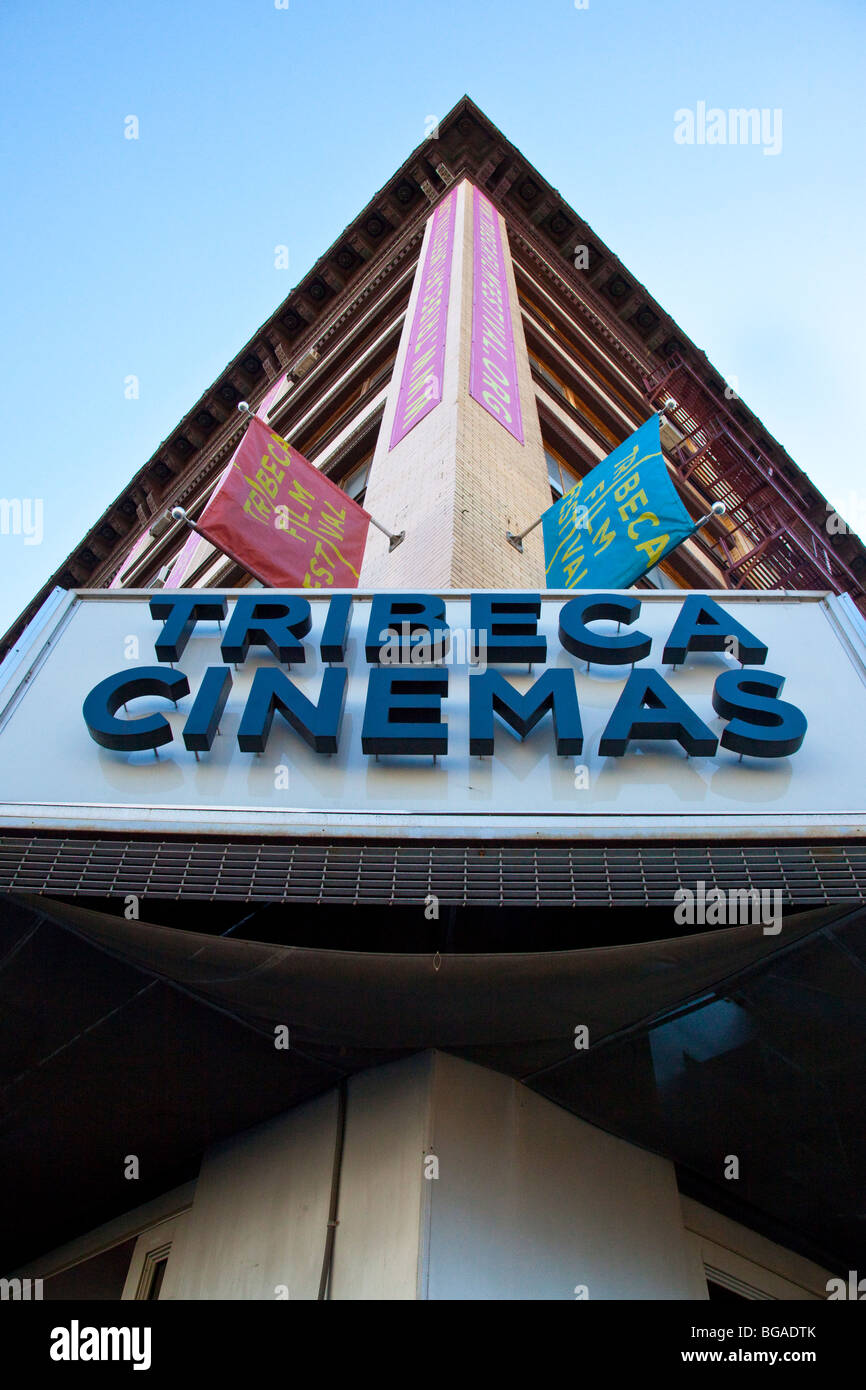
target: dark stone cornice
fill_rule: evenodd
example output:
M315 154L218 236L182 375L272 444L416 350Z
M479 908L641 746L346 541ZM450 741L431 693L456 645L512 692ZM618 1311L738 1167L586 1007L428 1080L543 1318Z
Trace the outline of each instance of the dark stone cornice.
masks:
M586 319L615 354L626 362L633 372L652 370L655 365L640 344L627 342L622 325L612 328L609 318L589 285L575 286L551 264L548 256L535 238L525 229L519 230L511 226L511 239L523 252L526 261L532 264L536 271L555 288L559 296L567 299L580 316Z

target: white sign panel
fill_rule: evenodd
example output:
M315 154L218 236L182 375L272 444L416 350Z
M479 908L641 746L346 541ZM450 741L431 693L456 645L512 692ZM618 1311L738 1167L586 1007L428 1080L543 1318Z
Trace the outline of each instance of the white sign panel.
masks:
M235 665L220 649L238 604L287 598L273 591L86 592L75 593L0 672L0 819L6 827L22 828L304 835L563 838L848 835L862 833L866 818L866 670L861 635L832 596L726 593L706 596L734 632L745 630L766 648L766 659L741 666L735 640L716 651L688 650L675 667L662 657L689 593L636 591L609 597L640 608L633 622L593 617L585 628L623 643L639 632L651 644L633 670L671 691L719 746L691 757L678 737L631 737L617 750L613 717L632 676L632 666L587 662L564 645L559 623L575 592L503 595L505 621L546 638L545 659L492 665L476 620L490 596L455 593L427 597L443 602L451 646L411 681L434 677L429 719L445 726L446 752L372 751L378 735L405 717L384 674L393 658L382 649L378 665L368 659L370 605L384 595L353 592L342 659L327 664L319 650L329 606L342 596L303 591L289 597L310 607L310 628L299 640L306 659L290 668L251 634L249 654ZM734 689L735 674L754 679L784 678L784 687L770 693L806 720L801 746L787 755L754 756L723 745L731 720L714 707L714 689ZM336 730L335 751L317 751L277 707L260 752L243 750L238 739L257 671L275 671L316 708L327 671L334 690L345 685L342 713L320 709ZM478 685L478 719L470 730L470 688L495 669L519 699L555 670L577 696L574 707L541 710L525 737L492 700L493 753L474 753L494 687ZM95 742L82 713L86 699L109 677L116 677L127 706L100 716L108 729L136 728L135 721L158 714L168 742L132 753ZM164 621L151 616L150 601L181 598L226 602L226 620L198 619L173 666L155 654ZM183 733L209 670L212 694L230 672L231 688L206 750L185 747ZM161 694L134 695L125 681L154 666L189 685L176 704ZM773 709L766 699L751 728L757 738L772 737ZM581 751L557 752L553 714L561 743L573 738L572 710L579 710ZM539 599L539 616L508 617L508 603Z

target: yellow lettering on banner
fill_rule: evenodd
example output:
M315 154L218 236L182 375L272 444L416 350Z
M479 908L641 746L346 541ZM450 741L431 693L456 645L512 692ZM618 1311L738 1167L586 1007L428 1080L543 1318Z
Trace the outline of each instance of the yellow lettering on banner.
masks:
M637 518L630 523L628 527L628 535L630 539L635 540L637 528L645 521L649 520L653 526L659 526L659 518L650 512L644 512Z
M489 391L482 392L483 399L493 414L504 417L504 419L510 423L512 419L510 412L506 410L504 405Z
M277 472L277 464L267 453L261 456L261 468L274 475L278 483L281 482L285 475L285 470L281 469Z
M275 459L278 463L285 465L291 462L291 456L289 446L277 435L271 434L269 446L269 452Z
M584 549L586 537L583 533L589 531L584 505L576 498L580 485L564 496L571 500L561 507L557 520L561 538L555 553L547 564L545 573L549 575L554 564L559 560L566 572L571 572L585 560ZM574 554L579 557L570 564L566 563ZM579 523L576 518L578 508L581 514ZM567 534L562 534L567 528Z
M627 513L635 514L639 506L648 504L648 499L644 490L636 492L618 509L620 518L624 523L627 519Z
M638 543L636 549L645 551L648 559L648 565L654 565L664 552L669 540L669 535L666 534L654 539Z
M561 563L565 569L567 562L572 561L572 557L578 557L572 563L577 564L582 563L584 558L584 545L582 537L578 537L577 539L573 539L571 544L567 549L563 551Z
M567 529L572 531L577 525L582 529L588 529L585 524L586 510L584 505L575 498L561 507L558 520L558 528L561 534ZM578 513L580 513L580 522L578 522ZM570 493L565 495L570 498Z
M424 407L430 403L432 398L429 394L422 392L416 399L411 408L406 410L403 417L403 423L407 424L415 419L414 418Z
M324 584L331 585L333 582L333 574L322 567L317 566L315 560L311 560L310 566L312 573L321 578L316 587L323 587Z
M312 558L309 565L311 573L321 578L325 584L329 585L333 584L334 574L324 565L317 566L314 558ZM318 556L329 563L332 563L326 553L321 543L317 541L314 551L314 557Z
M631 477L627 479L621 486L615 489L614 494L615 499L619 502L623 502L630 492L634 491L637 487L639 483L639 475L636 471Z
M244 504L242 510L267 527L271 525L268 517L264 515L264 510L261 504L262 500L258 493L251 492Z
M289 488L289 497L299 502L303 506L309 508L314 499L314 493L302 485L296 477L291 479L291 484Z
M329 501L325 500L322 505L321 518L321 523L323 531L330 534L335 540L342 540L346 516L345 507L338 513L333 507ZM325 508L327 508L331 515L326 514Z
M423 408L431 402L432 398L432 394L425 384L427 380L434 379L431 377L420 383L423 388L410 404L409 396L407 399L407 407L404 412L403 419L404 424L408 424ZM438 404L438 401L433 401L433 404Z
M279 487L277 479L273 477L269 477L264 469L260 468L256 475L256 479L263 491L267 493L272 500L278 495Z
M629 471L635 463L636 456L638 452L638 446L636 443L628 456L623 458L614 470L614 481L618 480L625 473ZM646 457L655 457L655 455L650 455Z
M261 505L265 511L270 512L272 500L270 496L266 493L261 482L257 479L241 474L249 485L252 491L250 496L258 495L261 501Z
M508 379L504 372L497 365L493 363L489 357L484 357L482 364L488 371L493 378L499 382L502 386L508 386Z
M587 510L585 524L592 530L596 520L607 508L609 504L607 491L601 496Z
M434 349L430 348L422 356L415 359L412 366L409 379L410 386L408 395L414 388L420 375L423 373L425 367L435 355Z
M506 392L503 386L494 380L488 383L490 391L500 399L506 406L510 401L510 394Z
M290 516L303 531L308 532L308 537L300 537L293 527L288 530L299 539L308 539L311 544L314 539L318 547L325 546L336 556L336 560L331 559L320 547L314 552L323 556L334 571L338 563L346 567L357 581L359 577L358 572L342 553L332 537L321 533L307 523L309 517L300 518L287 507L281 505L280 512L285 515L287 525ZM320 522L324 525L328 519L322 517ZM325 582L333 583L333 575ZM305 578L304 585L310 586ZM342 543L342 537L337 537Z
M566 587L574 587L587 575L588 570L584 569L575 576L574 572L583 561L579 560L571 564L564 565L563 568L568 580Z
M602 524L593 535L593 543L594 553L596 558L600 555L615 538L615 532L609 531L609 526L610 518L606 516ZM596 548L600 542L600 548Z

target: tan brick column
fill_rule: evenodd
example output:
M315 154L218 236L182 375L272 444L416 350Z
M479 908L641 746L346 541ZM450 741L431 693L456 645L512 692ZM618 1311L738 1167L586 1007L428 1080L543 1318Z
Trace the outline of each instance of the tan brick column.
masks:
M393 449L389 448L400 383L421 277L416 274L364 504L377 519L407 535L403 543L389 556L386 539L371 527L361 575L361 587L405 589L469 588L544 588L544 570L540 528L525 540L523 556L505 541L505 531L521 532L550 504L551 498L530 371L504 221L499 215L505 256L525 441L522 445L469 394L473 282L471 185L465 179L458 187L442 400ZM420 268L431 229L428 221Z

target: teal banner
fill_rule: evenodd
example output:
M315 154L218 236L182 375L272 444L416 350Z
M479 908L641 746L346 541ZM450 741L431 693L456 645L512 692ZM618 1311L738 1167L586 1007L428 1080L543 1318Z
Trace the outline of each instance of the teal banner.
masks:
M693 531L694 524L672 485L661 451L659 417L655 414L547 511L542 518L547 588L623 589L629 586Z

